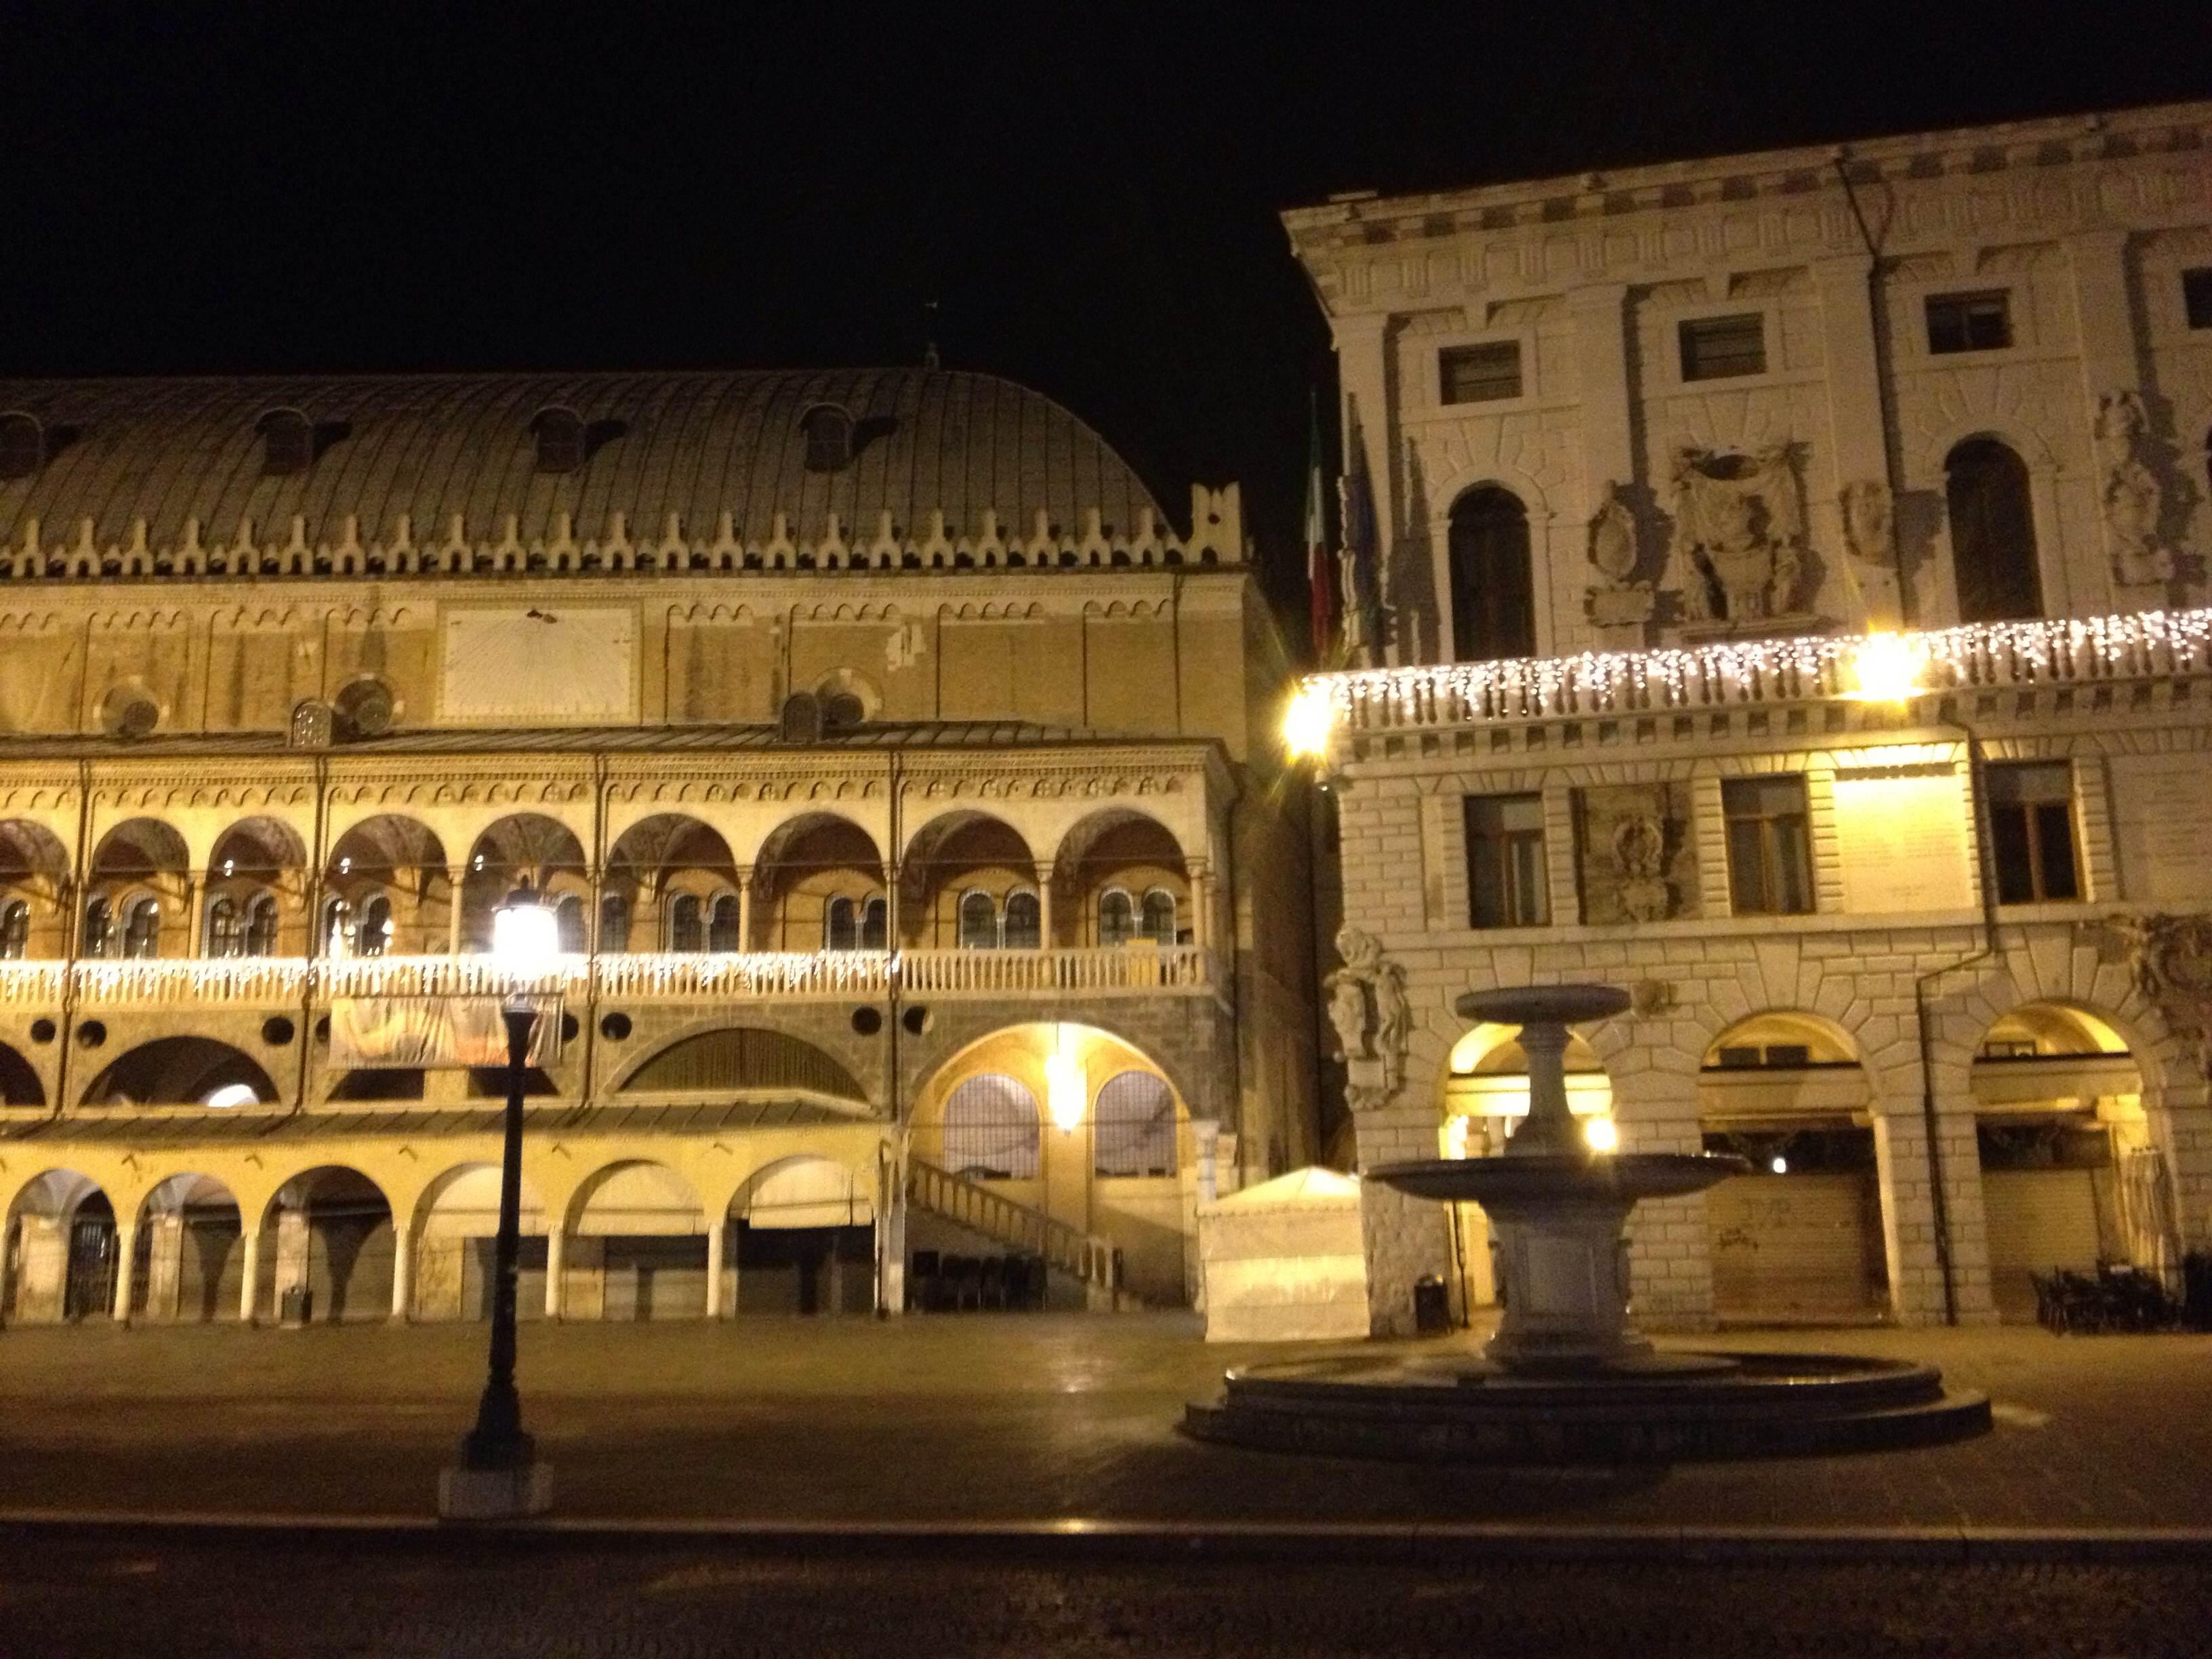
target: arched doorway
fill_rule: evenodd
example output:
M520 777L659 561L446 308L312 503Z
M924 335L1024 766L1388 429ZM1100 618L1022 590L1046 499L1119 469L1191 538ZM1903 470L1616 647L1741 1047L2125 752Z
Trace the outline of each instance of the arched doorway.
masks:
M1529 529L1526 507L1517 496L1501 487L1488 484L1465 492L1451 506L1448 532L1455 660L1472 663L1536 655L1535 606Z
M489 1319L494 1301L501 1170L495 1163L471 1163L445 1171L430 1184L416 1207L412 1241L409 1312L412 1317L430 1321ZM516 1308L520 1320L538 1319L547 1312L548 1243L545 1209L526 1178L520 1192Z
M1994 437L1977 436L1956 445L1946 459L1946 495L1960 620L1967 623L2032 619L2045 615L2027 468L2012 448Z
M1193 1161L1193 1135L1187 1103L1163 1066L1127 1039L1093 1025L1038 1023L1006 1028L972 1042L945 1064L917 1095L910 1127L910 1161L928 1170L911 1188L905 1238L910 1294L918 1306L1036 1304L1067 1291L1036 1267L1042 1227L1054 1226L1109 1243L1121 1255L1122 1283L1152 1306L1181 1305L1187 1300L1196 1263L1182 1177ZM957 1283L933 1301L932 1275L979 1279L988 1267L998 1290L979 1297ZM996 1230L976 1231L974 1218L986 1212L999 1218Z
M1717 1037L1704 1054L1698 1085L1705 1150L1746 1158L1751 1172L1721 1182L1705 1198L1717 1313L1723 1320L1748 1322L1863 1321L1880 1317L1890 1304L1869 1087L1856 1047L1842 1028L1810 1013L1773 1010L1743 1020Z
M2037 1316L2033 1276L2063 1272L2093 1273L2102 1265L2133 1264L2169 1276L2178 1266L2177 1235L2168 1181L2142 1110L2141 1072L2124 1036L2093 1012L2051 1003L2033 1003L2014 1009L1990 1025L1977 1053L1971 1074L1992 1293L2002 1320L2026 1323Z
M385 1320L393 1316L397 1245L391 1206L377 1183L351 1167L332 1165L296 1175L280 1189L264 1218L259 1247L260 1260L272 1265L260 1314L283 1322L333 1323Z
M562 1293L563 1311L567 1316L619 1322L698 1318L706 1315L709 1244L707 1218L694 1189L681 1176L664 1164L639 1159L611 1165L586 1179L571 1206Z
M733 1198L727 1219L735 1234L733 1296L721 1301L744 1315L867 1315L876 1305L877 1215L872 1182L862 1182L848 1167L827 1158L802 1155L781 1160L756 1173Z
M112 1314L118 1267L116 1218L109 1197L95 1182L76 1170L59 1169L44 1172L26 1184L11 1206L7 1232L5 1310L8 1318L33 1324L105 1317Z
M134 1252L131 1304L135 1316L157 1322L203 1323L236 1320L240 1310L245 1267L241 1212L235 1197L222 1182L201 1173L182 1173L166 1178L149 1193L141 1209Z

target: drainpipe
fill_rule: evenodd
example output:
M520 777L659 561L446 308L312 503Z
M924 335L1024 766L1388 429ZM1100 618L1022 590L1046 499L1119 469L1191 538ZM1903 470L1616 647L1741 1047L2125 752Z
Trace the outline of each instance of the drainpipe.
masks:
M1996 893L1987 856L1988 840L1980 781L1983 761L1978 734L1965 722L1940 714L1932 723L1963 734L1966 744L1969 807L1973 836L1976 875L1980 891L1982 943L1978 950L1917 975L1914 990L1919 1064L1923 1083L1923 1114L1937 1258L1942 1278L1946 1325L1958 1325L1957 1294L1932 1066L1932 1034L1928 992L1941 977L1998 956Z

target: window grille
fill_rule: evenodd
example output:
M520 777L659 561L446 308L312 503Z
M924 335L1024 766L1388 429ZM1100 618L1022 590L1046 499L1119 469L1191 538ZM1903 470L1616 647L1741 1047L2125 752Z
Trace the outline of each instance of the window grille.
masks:
M392 942L393 931L392 907L389 897L381 893L369 897L360 908L360 919L354 931L353 947L356 954L373 957L388 954Z
M1468 797L1464 807L1468 854L1470 926L1476 928L1539 927L1549 924L1547 878L1540 796L1534 793Z
M1018 891L1008 895L1005 909L1005 943L1007 949L1032 950L1042 948L1042 917L1040 902L1036 893Z
M967 893L960 902L958 915L958 943L963 949L994 949L1000 944L998 907L991 895L978 889Z
M159 901L149 896L139 898L130 906L125 917L123 954L126 959L151 959L159 957L161 925Z
M1808 807L1802 776L1723 780L1723 792L1732 909L1738 915L1810 914L1814 908Z
M84 928L80 953L86 957L97 958L105 957L110 954L112 943L112 910L109 901L104 896L94 896L88 902L84 913Z
M601 953L626 953L629 949L631 919L630 903L626 895L610 892L601 896L599 949Z
M837 896L830 901L825 912L824 933L824 948L832 951L848 951L858 948L859 927L857 908L851 897Z
M972 1178L1035 1179L1040 1171L1041 1119L1036 1097L1020 1080L1005 1074L986 1073L968 1079L957 1086L947 1099L944 1120L944 1162L954 1173Z
M1176 1127L1172 1092L1162 1079L1150 1073L1127 1071L1109 1079L1099 1091L1094 1110L1094 1164L1097 1175L1108 1177L1173 1176L1176 1168Z
M865 950L881 951L888 948L888 904L884 896L870 896L864 905L862 915L860 947Z
M256 957L272 957L276 951L279 916L277 901L272 894L262 893L254 896L247 904L244 947L246 955Z
M204 953L210 958L229 958L242 955L243 935L236 907L228 896L217 896L208 904L205 921Z
M22 960L27 954L29 932L29 908L27 902L16 899L0 908L0 960Z
M1109 888L1101 894L1098 902L1097 934L1101 946L1121 945L1134 937L1136 929L1134 905L1129 894L1121 888Z
M1176 902L1175 896L1164 889L1154 888L1146 892L1142 902L1139 927L1140 933L1162 945L1172 945L1177 941Z
M690 894L682 894L676 896L670 908L666 949L675 952L696 953L703 950L705 940L702 905L698 896Z
M1680 325L1679 335L1682 380L1691 381L1760 374L1767 372L1762 313L1753 313L1684 320Z
M562 896L556 904L556 923L560 951L569 954L583 954L587 948L584 900L576 894Z

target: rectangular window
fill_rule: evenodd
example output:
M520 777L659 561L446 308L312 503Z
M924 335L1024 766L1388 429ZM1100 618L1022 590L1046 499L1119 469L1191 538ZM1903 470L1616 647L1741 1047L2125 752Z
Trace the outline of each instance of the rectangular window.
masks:
M1520 343L1515 339L1447 349L1439 354L1439 380L1442 403L1453 404L1518 398L1523 392Z
M2212 266L2184 271L2182 277L2186 321L2188 327L2193 330L2212 329Z
M1527 794L1469 797L1464 804L1469 878L1470 926L1478 928L1545 926L1549 921L1540 796Z
M1766 369L1762 313L1747 313L1686 320L1680 325L1680 343L1682 380L1693 381L1765 374Z
M2009 348L2013 343L2008 314L2008 296L2003 290L1984 293L1928 296L1925 305L1929 352L1939 355Z
M2076 900L2081 896L2072 818L2070 764L2062 762L1998 764L1987 769L1986 793L1999 902L2007 904Z
M1804 780L1800 776L1724 780L1723 792L1732 909L1738 915L1809 914L1814 909L1809 842L1809 823Z

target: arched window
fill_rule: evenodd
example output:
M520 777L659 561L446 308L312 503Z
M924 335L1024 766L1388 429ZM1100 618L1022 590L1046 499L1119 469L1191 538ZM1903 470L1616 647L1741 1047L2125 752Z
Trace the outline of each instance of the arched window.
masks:
M106 957L110 953L112 944L112 909L109 900L102 896L94 896L88 901L84 913L83 937L81 942L81 956L90 958Z
M694 953L701 951L705 944L702 902L696 895L678 894L672 902L669 911L666 948L672 951Z
M959 947L965 949L994 949L1000 944L998 908L991 895L980 890L968 891L960 902L958 915Z
M276 950L279 915L277 901L273 894L264 892L255 896L247 904L244 940L244 953L248 957L261 957L275 955Z
M292 476L306 471L313 460L314 435L313 427L303 414L295 410L274 410L264 415L256 425L264 444L262 471L265 477Z
M35 417L19 410L0 415L0 481L15 481L32 477L41 468L46 458L43 427Z
M204 927L204 952L208 957L219 958L234 957L242 954L243 935L237 908L229 896L219 896L208 902Z
M1131 896L1125 890L1117 887L1108 889L1099 896L1097 915L1097 934L1099 945L1115 946L1125 944L1135 935L1135 912Z
M536 446L535 469L538 473L556 474L573 472L582 467L586 459L586 428L577 413L564 407L550 407L540 410L531 423Z
M1449 556L1455 660L1469 663L1535 655L1534 599L1529 532L1525 507L1511 492L1492 485L1468 491L1454 503L1449 521Z
M1042 1122L1036 1097L1020 1080L1005 1074L986 1073L967 1079L953 1090L945 1106L943 1157L946 1166L957 1174L974 1178L1035 1179L1038 1173Z
M1176 1168L1176 1130L1173 1096L1166 1083L1152 1073L1131 1070L1115 1074L1101 1087L1095 1104L1094 1160L1096 1173L1101 1176L1173 1176Z
M885 896L878 895L868 898L863 907L860 933L860 949L881 951L888 948L888 907Z
M331 956L342 956L351 953L354 943L350 927L351 907L343 897L333 896L326 901L323 908L319 939L322 947Z
M1155 887L1145 893L1142 902L1139 930L1142 935L1162 945L1172 945L1176 943L1176 901L1175 896L1165 889Z
M619 893L603 894L600 904L599 948L601 954L626 953L629 948L631 911L628 896Z
M560 951L570 954L584 954L587 949L585 904L581 896L572 893L562 896L556 906L556 927Z
M127 959L152 959L159 956L161 926L160 902L151 896L144 896L132 902L126 911L123 943L123 955Z
M1947 501L1960 622L1975 623L2029 619L2044 615L2027 471L2017 453L1995 438L1976 437L1960 443L1946 459Z
M859 927L856 906L851 898L840 896L830 900L825 912L824 933L824 948L833 951L845 951L859 948Z
M0 960L22 960L27 954L29 933L30 913L27 902L15 899L0 907Z
M714 899L709 914L708 948L716 953L734 953L744 949L740 935L740 908L738 896L733 893L723 892Z
M353 948L359 955L371 957L386 955L389 951L394 929L391 901L385 894L378 893L370 897L361 906L358 922L354 930Z
M1005 944L1007 949L1035 950L1042 947L1042 920L1040 900L1036 893L1017 890L1007 896L1005 911Z

